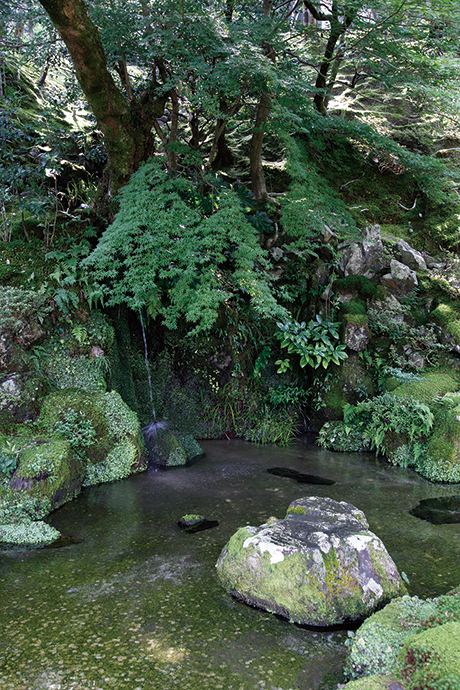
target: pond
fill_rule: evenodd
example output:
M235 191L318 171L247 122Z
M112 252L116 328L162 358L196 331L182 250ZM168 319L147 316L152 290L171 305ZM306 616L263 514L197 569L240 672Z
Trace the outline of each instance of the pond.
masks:
M460 494L459 486L433 485L409 470L395 468L371 455L346 455L320 450L303 438L289 448L259 447L239 440L202 442L206 456L191 466L164 471L150 471L116 483L93 487L48 517L51 524L76 540L65 547L1 553L0 557L2 605L0 609L0 688L66 690L108 689L145 690L225 689L236 690L305 690L337 687L338 676L333 673L342 664L347 630L309 630L236 602L222 589L216 577L215 563L223 546L241 524L259 525L271 516L283 517L290 501L307 495L327 496L352 503L365 512L371 527L383 540L398 567L410 579L410 594L423 597L441 595L460 583L460 528L458 524L433 525L408 513L422 499ZM185 513L199 513L220 523L217 527L192 534L178 528L177 521ZM266 471L275 467L326 478L336 483L310 485Z

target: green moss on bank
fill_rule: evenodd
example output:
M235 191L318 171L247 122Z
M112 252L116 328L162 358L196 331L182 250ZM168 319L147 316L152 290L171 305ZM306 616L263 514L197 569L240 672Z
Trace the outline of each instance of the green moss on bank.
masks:
M19 546L23 547L32 546L36 547L50 544L60 536L58 530L42 521L37 521L33 522L25 522L14 524L0 524L0 541L7 546Z
M391 391L391 394L397 397L405 399L412 397L421 402L428 405L432 404L436 398L443 396L447 393L458 390L458 382L456 372L445 373L431 372L424 374L422 380L401 384Z

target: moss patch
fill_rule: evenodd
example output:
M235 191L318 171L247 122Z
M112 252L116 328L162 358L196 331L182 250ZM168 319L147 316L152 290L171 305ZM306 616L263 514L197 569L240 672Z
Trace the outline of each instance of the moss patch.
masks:
M438 323L445 328L445 329L455 340L456 344L460 344L460 314L452 304L446 303L440 303L431 313L431 317Z
M423 621L438 613L435 605L431 602L426 602L417 598L405 596L391 602L382 610L374 614L364 622L357 632L353 640L350 653L345 668L347 677L354 679L363 676L379 674L397 674L400 667L398 656L406 639L414 634L414 630L421 630Z
M4 545L21 546L41 546L52 543L60 536L58 530L42 521L34 521L36 522L12 524L0 524L0 540Z
M390 393L397 397L405 399L411 397L423 403L430 405L439 396L444 396L446 393L458 390L458 381L454 372L448 373L429 372L423 375L421 380L401 384Z
M404 665L402 672L409 690L436 688L446 690L460 690L460 622L451 622L439 627L427 630L410 638L405 642L401 655Z

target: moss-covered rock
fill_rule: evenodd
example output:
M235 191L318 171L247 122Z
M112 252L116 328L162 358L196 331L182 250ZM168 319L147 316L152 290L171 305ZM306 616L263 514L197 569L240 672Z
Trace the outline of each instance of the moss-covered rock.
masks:
M311 415L310 426L313 431L318 431L325 422L341 420L343 416L343 408L346 403L355 404L364 397L373 396L375 392L375 387L371 376L365 365L357 353L351 352L346 360L341 363L340 367L333 367L332 376L328 390L323 394L323 407Z
M371 336L367 317L365 314L355 313L346 313L343 318L344 328L344 342L348 349L357 352L362 352L367 346Z
M445 302L441 302L431 313L431 317L444 328L447 333L452 337L456 345L460 345L460 314L457 307L451 303Z
M62 440L56 440L47 442L31 442L24 447L19 454L17 467L10 481L10 487L13 492L20 492L21 497L26 497L36 502L36 515L42 517L69 500L73 499L80 492L84 467L82 462L74 454L68 441Z
M32 290L27 290L10 286L6 287L0 286L0 374L24 371L24 353L33 344L42 338L44 334L41 324L45 314L43 296Z
M356 633L351 646L345 669L348 677L353 679L363 676L372 676L376 674L398 674L400 668L399 655L407 638L413 635L414 631L421 630L422 623L438 613L436 606L432 601L424 601L416 597L404 596L393 601L365 621Z
M35 418L38 413L40 395L43 389L43 382L40 377L34 376L27 372L22 373L13 373L0 378L0 428L6 429L13 423Z
M309 497L295 501L289 506L286 518L256 527L242 527L232 537L221 553L216 568L222 584L231 594L251 604L286 617L292 622L318 626L327 626L362 619L383 603L405 592L405 587L393 562L379 538L369 530L365 515L352 505L326 498Z
M154 440L152 451L152 461L157 464L167 467L186 465L188 458L187 452L184 447L173 433L166 429L159 429Z
M186 453L188 462L203 455L203 451L200 445L192 435L190 434L179 432L175 432L175 436L184 449Z

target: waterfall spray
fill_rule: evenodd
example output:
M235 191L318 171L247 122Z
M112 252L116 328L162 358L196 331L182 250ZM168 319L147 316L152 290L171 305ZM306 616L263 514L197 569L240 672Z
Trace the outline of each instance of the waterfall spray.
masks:
M139 314L142 331L144 346L144 353L146 369L148 381L152 415L152 422L142 429L143 436L146 444L149 449L149 455L151 456L153 452L152 446L153 446L157 433L159 429L166 429L166 423L163 421L157 421L156 416L153 399L153 393L151 379L150 368L148 360L148 351L146 335L141 310L139 307Z

